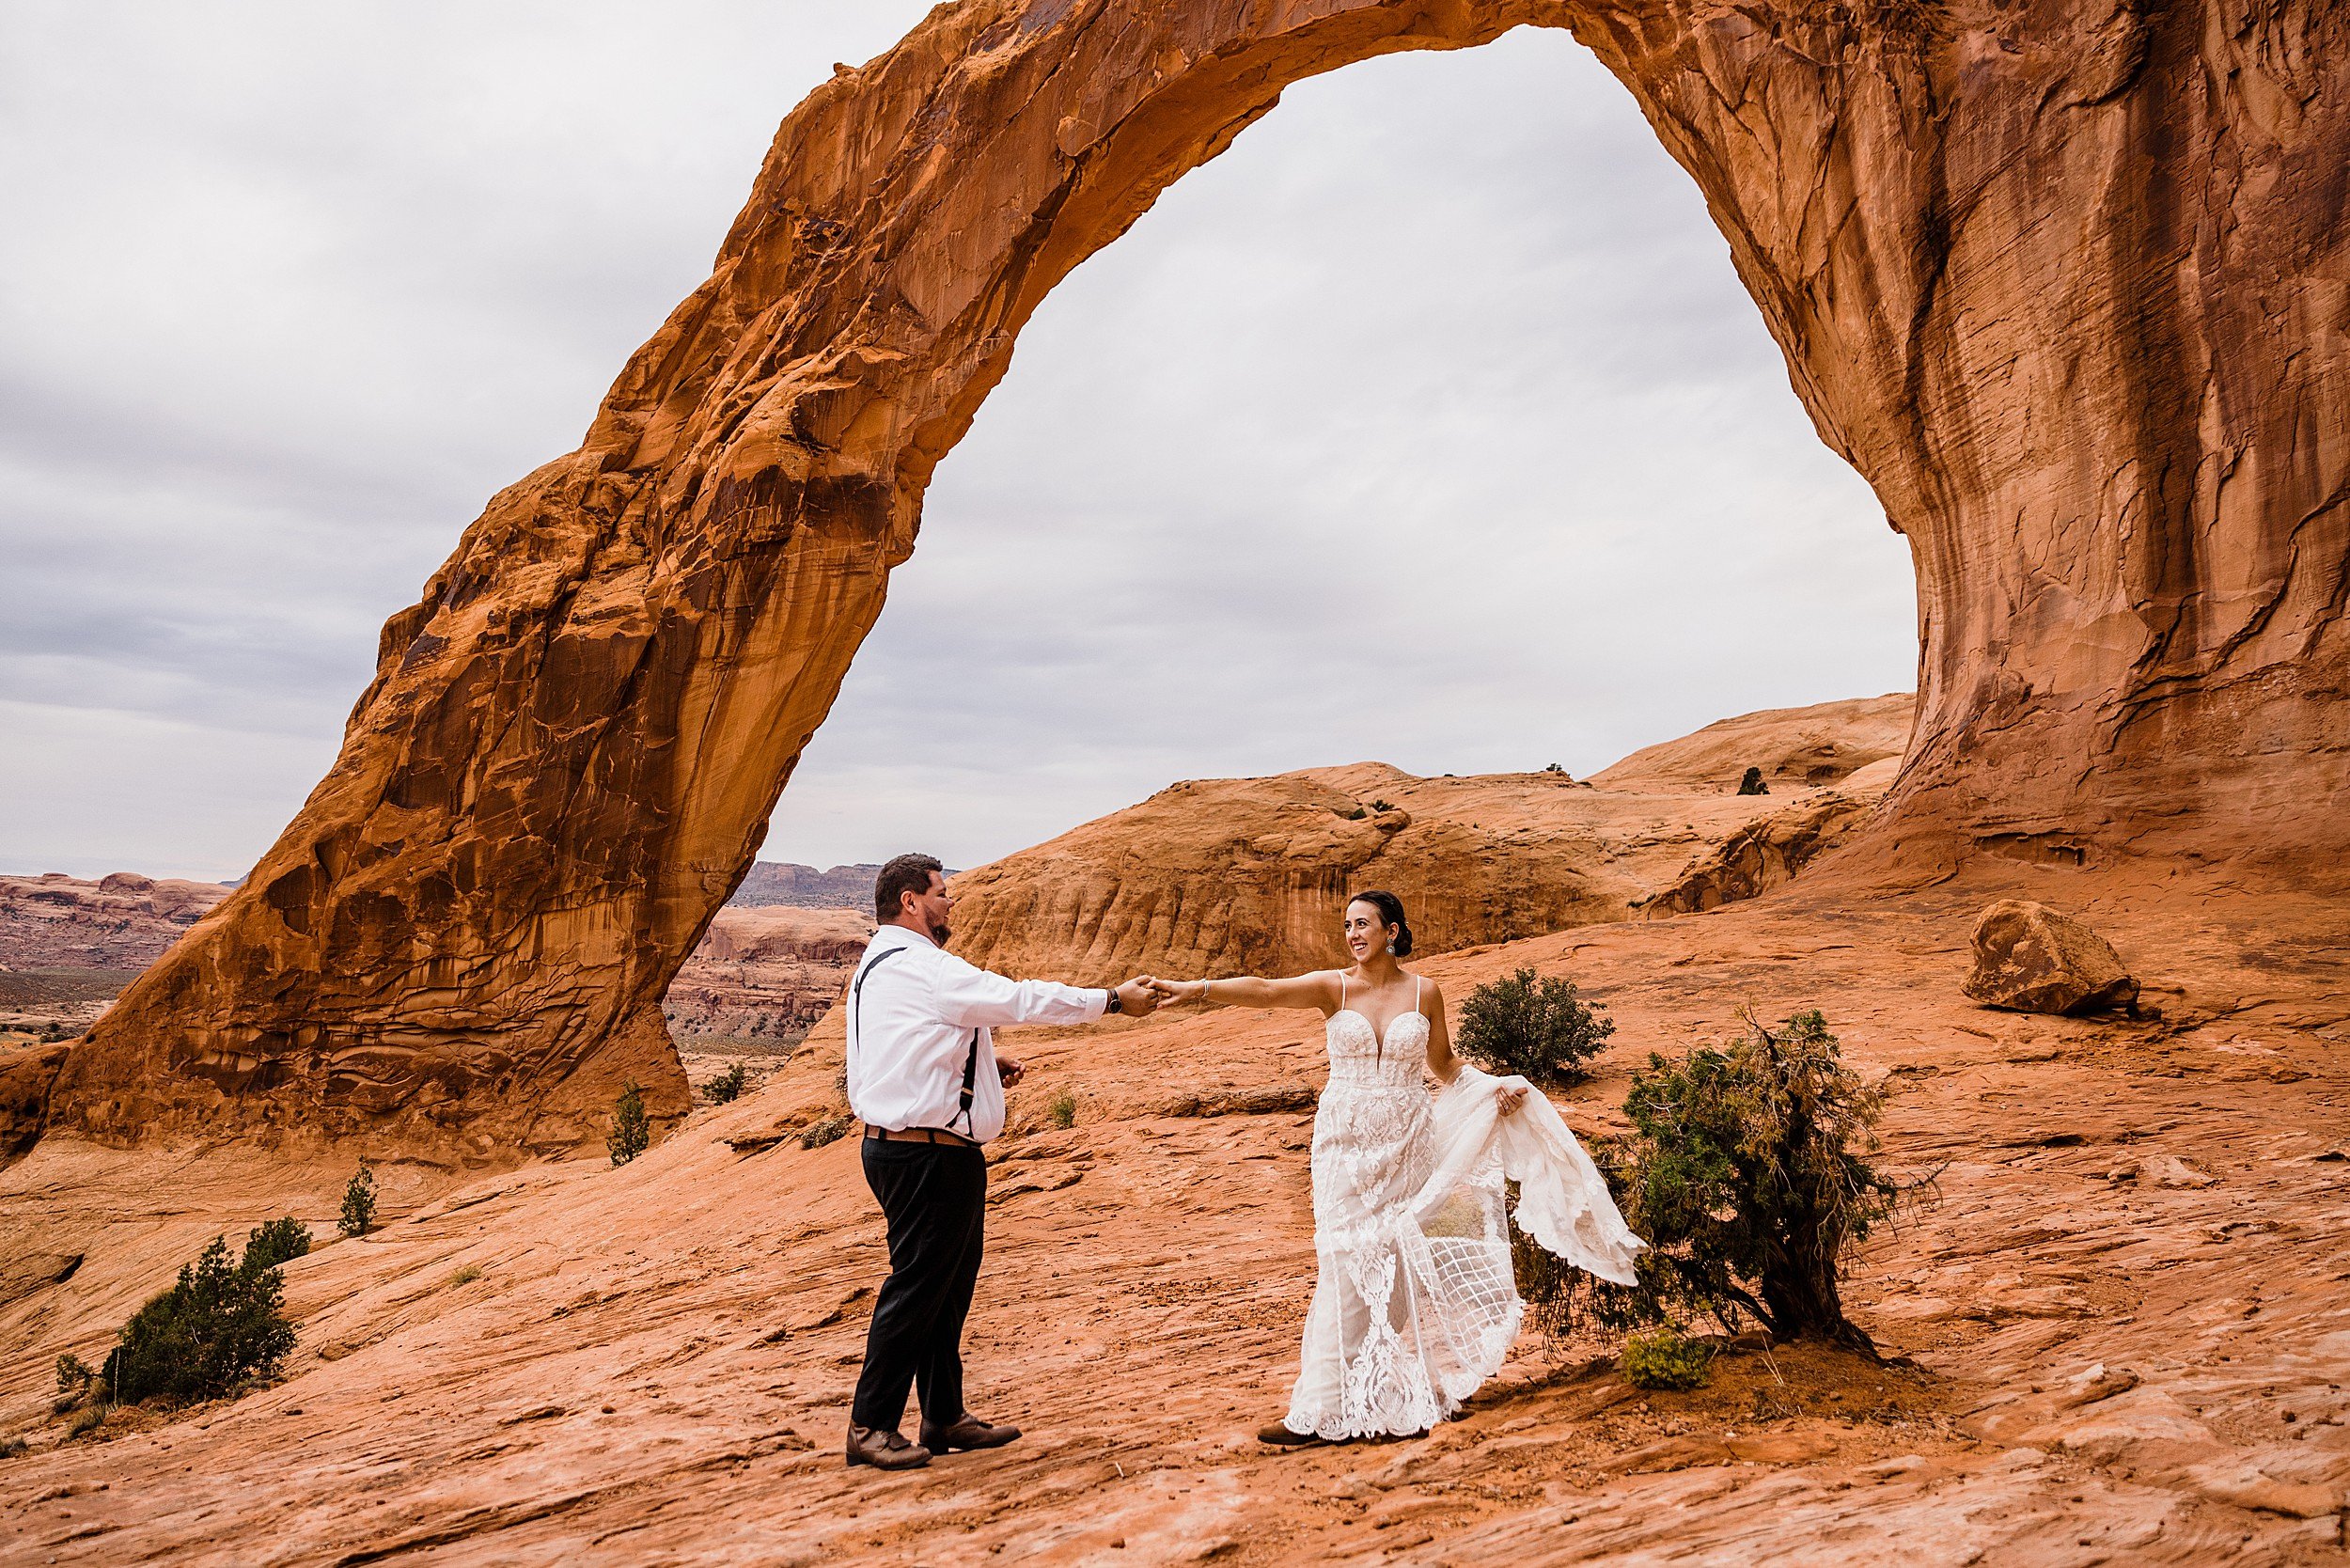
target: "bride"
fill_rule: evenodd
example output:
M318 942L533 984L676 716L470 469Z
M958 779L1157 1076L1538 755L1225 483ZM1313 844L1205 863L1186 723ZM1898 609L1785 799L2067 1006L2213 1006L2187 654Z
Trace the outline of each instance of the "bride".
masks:
M1369 891L1345 905L1343 934L1355 965L1280 980L1246 978L1155 982L1166 999L1213 1006L1319 1009L1325 1016L1329 1077L1316 1113L1310 1162L1319 1275L1304 1331L1300 1368L1287 1417L1258 1435L1282 1446L1425 1434L1498 1370L1520 1325L1502 1182L1520 1184L1516 1217L1525 1233L1561 1259L1618 1283L1633 1283L1632 1262L1643 1245L1628 1231L1594 1166L1551 1105L1520 1076L1494 1078L1452 1055L1441 987L1400 965L1414 943L1402 903L1390 892ZM1422 1071L1441 1087L1433 1101Z

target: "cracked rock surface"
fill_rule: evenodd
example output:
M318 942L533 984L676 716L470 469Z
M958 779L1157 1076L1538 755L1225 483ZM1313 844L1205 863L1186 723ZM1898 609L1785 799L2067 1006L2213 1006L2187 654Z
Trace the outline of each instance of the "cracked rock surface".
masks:
M833 1093L837 1026L739 1105L704 1110L628 1167L568 1158L484 1178L412 1163L379 1166L387 1226L289 1264L288 1305L302 1329L289 1381L233 1403L122 1417L71 1443L47 1411L55 1354L96 1355L116 1325L212 1234L290 1211L328 1231L348 1163L46 1140L0 1177L0 1227L44 1260L0 1300L0 1434L28 1433L33 1451L0 1463L0 1558L66 1562L1246 1562L1343 1561L2314 1564L2337 1562L2350 1460L2350 1167L2342 1159L2350 984L2340 893L2014 867L1896 896L1810 879L1710 915L1586 928L1428 962L1452 996L1525 963L1571 974L1621 1022L1595 1080L1560 1104L1586 1135L1612 1126L1633 1066L1666 1051L1816 1004L1865 1073L1891 1075L1887 1161L1906 1174L1938 1169L1939 1204L1886 1231L1854 1261L1847 1305L1900 1365L1880 1369L1803 1344L1724 1356L1707 1390L1641 1395L1590 1360L1605 1345L1531 1336L1466 1418L1423 1441L1274 1455L1249 1437L1284 1400L1314 1269L1305 1141L1322 1045L1309 1018L1230 1011L1021 1033L1013 1137L995 1148L989 1247L969 1342L974 1408L1027 1429L1018 1444L892 1478L844 1468L838 1450L883 1244L851 1140L814 1149L746 1136ZM1962 994L1973 914L1996 896L2062 903L2142 954L2163 1018L2095 1020L1987 1011ZM1051 1129L1036 1109L1068 1090L1077 1123Z

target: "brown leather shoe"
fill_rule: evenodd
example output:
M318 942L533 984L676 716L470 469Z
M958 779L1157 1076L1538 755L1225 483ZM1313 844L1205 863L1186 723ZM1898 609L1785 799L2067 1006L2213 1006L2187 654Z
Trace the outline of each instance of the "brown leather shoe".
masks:
M847 1431L846 1461L849 1466L868 1465L886 1470L902 1470L927 1466L933 1456L931 1448L909 1442L897 1431L870 1429L852 1424Z
M922 1442L930 1450L940 1452L986 1449L1007 1445L1021 1436L1020 1429L1008 1425L991 1424L966 1412L953 1423L942 1429L925 1420L921 1428Z
M1303 1447L1329 1441L1312 1434L1299 1434L1281 1421L1262 1427L1256 1435L1261 1442L1278 1447Z

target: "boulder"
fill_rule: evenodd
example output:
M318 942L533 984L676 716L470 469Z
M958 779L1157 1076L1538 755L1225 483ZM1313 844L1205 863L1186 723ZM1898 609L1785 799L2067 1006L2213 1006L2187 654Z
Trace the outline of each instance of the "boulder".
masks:
M2004 899L1986 907L1978 917L1972 937L1976 964L1965 983L1966 994L1987 1006L2013 1011L2075 1015L2128 1006L2138 997L2138 986L2110 945L2087 927L2037 902Z

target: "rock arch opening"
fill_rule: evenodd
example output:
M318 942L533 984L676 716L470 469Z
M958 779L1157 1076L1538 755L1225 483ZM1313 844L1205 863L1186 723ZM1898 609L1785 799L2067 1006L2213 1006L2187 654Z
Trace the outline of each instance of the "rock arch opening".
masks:
M1025 325L1009 372L932 482L921 538L777 811L763 855L819 864L875 860L913 844L974 867L1148 796L1174 778L1257 776L1377 758L1424 775L1566 768L1578 775L1728 714L1909 688L1915 677L1915 571L1862 479L1818 441L1696 187L1664 152L1621 86L1563 30L1521 28L1479 50L1393 55L1301 82L1222 156L1183 177L1125 236L1075 269ZM1358 643L1386 639L1385 689L1366 688Z
M1626 10L1578 0L1287 0L1155 8L1073 0L977 0L936 10L892 52L823 86L787 118L713 274L622 371L582 447L498 494L411 609L392 619L337 763L244 886L126 994L48 1087L47 1125L98 1137L366 1131L482 1158L579 1141L626 1077L673 1111L683 1096L656 1004L676 967L756 853L767 817L912 544L928 482L1005 370L1015 334L1049 289L1307 76L1386 52L1480 45L1522 24L1570 27L1630 89L1667 149L1697 180L1821 436L1864 476L1916 553L1922 640L1918 738L1879 830L1889 864L1940 865L1993 843L2082 855L2341 855L2350 819L2308 808L2350 785L2340 698L2350 682L2350 340L2342 170L2350 166L2350 24L2338 9L2292 0L2248 18L2203 3L2149 14L2083 5L1726 11L1674 3Z

